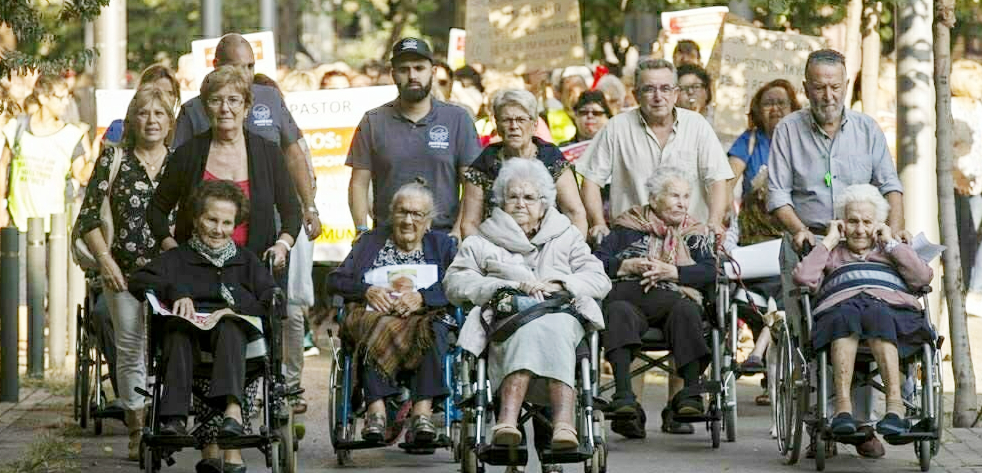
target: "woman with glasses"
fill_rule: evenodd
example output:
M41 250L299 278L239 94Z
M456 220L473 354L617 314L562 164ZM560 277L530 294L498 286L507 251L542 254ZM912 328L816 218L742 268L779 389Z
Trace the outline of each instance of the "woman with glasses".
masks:
M678 67L678 82L679 92L677 106L691 110L701 114L708 120L712 121L713 117L711 80L707 71L699 65L691 64L683 64Z
M573 107L576 130L576 134L573 139L560 145L561 147L570 144L591 140L606 124L611 115L610 109L602 91L593 90L582 93Z
M587 230L586 215L570 165L558 148L534 136L537 120L538 101L530 92L519 89L507 89L497 93L491 102L498 133L502 141L490 144L472 164L465 174L466 179L463 202L461 229L464 237L475 234L481 222L492 214L492 186L503 164L511 158L536 159L544 164L554 179L557 190L556 202L561 212L585 235Z

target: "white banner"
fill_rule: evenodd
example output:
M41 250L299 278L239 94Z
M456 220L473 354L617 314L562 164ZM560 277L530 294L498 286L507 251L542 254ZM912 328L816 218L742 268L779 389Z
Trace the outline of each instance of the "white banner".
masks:
M252 46L255 58L255 73L261 73L276 81L277 73L275 38L272 31L266 31L242 35ZM213 63L215 54L215 50L221 38L210 38L191 42L192 49L193 67L196 76L194 88L198 89L205 76L214 69Z
M665 58L670 60L677 44L680 40L687 39L696 42L700 49L700 54L703 67L707 65L721 26L728 11L728 7L720 6L665 12L661 12L661 25L665 35L665 42L663 46L665 54Z

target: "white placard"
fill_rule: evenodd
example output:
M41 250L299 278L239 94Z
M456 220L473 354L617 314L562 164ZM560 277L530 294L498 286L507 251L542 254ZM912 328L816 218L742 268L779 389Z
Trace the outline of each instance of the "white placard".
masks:
M272 31L265 31L241 35L252 45L255 58L255 73L262 73L275 80L277 75L275 38ZM191 42L192 49L193 67L196 76L194 89L198 89L203 78L215 68L213 64L215 53L215 49L221 38L210 38Z

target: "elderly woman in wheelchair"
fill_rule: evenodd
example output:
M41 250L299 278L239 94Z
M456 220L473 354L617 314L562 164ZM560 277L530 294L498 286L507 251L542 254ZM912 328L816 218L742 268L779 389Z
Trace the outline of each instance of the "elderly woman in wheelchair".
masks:
M597 252L614 284L605 304L608 328L602 335L607 358L614 371L615 391L608 411L618 414L640 414L640 407L631 388L631 365L634 355L633 350L642 345L642 335L651 327L661 328L671 346L678 373L686 387L671 400L671 413L675 418L698 417L705 413L702 396L689 389L696 384L710 361L712 352L704 337L703 324L702 293L715 283L716 269L711 239L705 226L695 221L688 213L689 199L692 188L684 171L671 167L661 167L654 172L646 185L649 195L649 203L629 210L616 218L611 234L605 238ZM615 420L612 430L630 438L643 437L645 432L629 420Z
M552 405L551 449L557 451L572 450L580 445L574 423L577 347L587 332L603 329L603 318L597 300L602 299L611 287L601 264L592 254L582 234L555 208L556 186L545 166L536 160L514 158L505 162L493 186L495 208L475 234L466 238L447 273L445 285L449 299L457 305L474 304L461 331L459 346L478 357L487 350L488 372L493 392L497 393L499 410L491 437L493 445L513 448L522 442L522 435L518 424L524 402ZM525 323L512 324L517 318Z
M834 437L856 433L857 424L853 417L850 393L858 345L864 341L871 351L884 382L887 414L876 424L876 431L885 436L905 434L910 427L904 418L905 408L901 393L902 378L899 365L900 360L917 352L924 343L934 341L934 333L917 298L910 292L929 284L933 275L932 270L911 247L895 238L885 222L889 209L888 203L872 185L849 186L836 201L835 220L830 221L828 235L805 256L793 272L794 281L815 293L814 324L811 339L814 350L830 350L835 394L834 415L830 427Z
M340 267L329 276L328 285L331 291L344 297L348 304L348 312L341 325L340 334L345 345L351 347L361 371L361 379L367 411L362 436L365 441L384 442L387 422L385 399L402 393L396 379L407 378L413 401L412 415L406 440L411 445L429 445L437 438L432 418L432 402L450 394L443 380L443 359L449 348L449 331L455 324L441 281L456 251L454 242L447 234L429 230L435 213L433 195L422 179L401 187L394 195L390 208L392 222L361 235Z
M129 288L142 300L150 292L163 303L172 306L173 314L162 323L164 388L159 411L163 423L160 436L188 436L186 424L192 400L192 387L195 363L202 351L212 352L213 356L207 402L211 407L224 410L224 417L217 434L219 438L243 437L243 406L246 402L246 349L248 342L263 337L261 317L265 315L278 288L269 271L253 253L238 248L232 241L233 230L249 214L249 203L243 192L232 181L209 181L201 184L193 198L193 235L185 244L162 254L132 275ZM244 472L245 467L237 449L225 453L224 472ZM203 451L204 463L217 459L217 445L208 445ZM217 466L209 464L213 469L221 469L220 461Z

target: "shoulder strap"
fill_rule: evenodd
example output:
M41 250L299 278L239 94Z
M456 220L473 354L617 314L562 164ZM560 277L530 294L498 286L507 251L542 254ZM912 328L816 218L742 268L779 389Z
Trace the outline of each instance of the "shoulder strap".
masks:
M110 190L112 186L121 164L123 152L122 148L118 146L113 146L112 160L110 165L109 184Z
M748 150L747 148L748 158L753 155L755 149L756 141L757 129L753 129L750 134L748 142Z
M16 120L16 126L15 135L13 143L13 148L18 147L21 138L23 134L29 126L29 122L30 118L29 115L24 114L18 116Z

